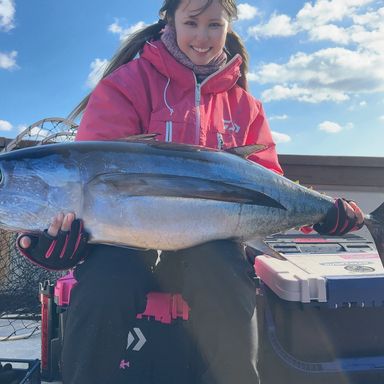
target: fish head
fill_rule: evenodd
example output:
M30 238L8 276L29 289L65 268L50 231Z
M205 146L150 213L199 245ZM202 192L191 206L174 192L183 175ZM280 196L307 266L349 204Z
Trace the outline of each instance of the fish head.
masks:
M16 231L25 230L41 230L47 227L53 216L60 212L73 211L78 210L78 202L81 189L79 171L61 156L53 153L48 156L40 156L31 149L19 150L0 156L0 228Z

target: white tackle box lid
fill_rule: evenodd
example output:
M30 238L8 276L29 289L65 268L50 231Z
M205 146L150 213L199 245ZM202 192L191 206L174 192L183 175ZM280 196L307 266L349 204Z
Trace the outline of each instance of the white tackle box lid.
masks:
M341 237L322 237L318 235L294 235L276 235L266 239L267 244L283 255L287 260L280 260L264 255L257 256L255 260L255 271L261 281L283 300L307 303L314 301L327 303L332 307L357 305L366 306L383 305L384 299L384 268L372 242L355 235L349 235Z

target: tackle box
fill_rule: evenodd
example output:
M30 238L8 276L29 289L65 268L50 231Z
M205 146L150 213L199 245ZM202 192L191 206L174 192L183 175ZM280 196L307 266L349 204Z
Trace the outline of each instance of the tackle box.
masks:
M321 237L317 235L278 235L267 239L268 245L283 255L287 260L279 260L262 254L255 259L255 269L259 282L257 293L259 345L258 364L262 384L375 384L384 383L384 269L372 242L355 235L339 237Z
M40 360L36 359L37 360L16 359L0 358L0 384L41 384L40 373Z

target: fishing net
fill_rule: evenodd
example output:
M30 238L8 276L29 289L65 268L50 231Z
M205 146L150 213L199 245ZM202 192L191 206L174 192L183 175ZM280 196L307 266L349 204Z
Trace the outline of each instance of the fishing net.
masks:
M24 130L14 139L9 142L3 150L5 152L24 147L54 143L73 141L77 130L77 124L72 121L66 119L54 117L55 118L47 118L40 120L29 126Z
M39 328L40 309L39 294L39 284L47 280L54 282L64 273L50 272L34 265L19 254L15 247L16 233L10 232L0 229L0 341L16 339L29 337L37 332ZM77 127L76 123L60 118L47 118L34 123L22 132L4 148L3 152L14 150L24 147L61 142L73 141Z

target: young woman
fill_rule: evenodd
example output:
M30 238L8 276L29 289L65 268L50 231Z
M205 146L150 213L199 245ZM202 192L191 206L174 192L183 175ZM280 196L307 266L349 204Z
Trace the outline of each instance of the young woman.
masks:
M255 289L252 278L252 267L247 261L241 245L231 241L215 241L175 252L162 252L160 262L155 266L157 251L143 251L102 245L88 246L80 221L71 213L60 213L41 237L23 236L19 242L23 252L43 264L47 249L55 250L57 270L64 261L56 255L70 255L73 266L87 253L84 261L74 270L78 283L72 292L70 307L68 311L63 350L62 371L64 384L148 383L245 384L258 384L256 365L257 336L255 310ZM74 112L74 117L85 110L76 140L114 140L138 134L157 133L159 140L201 145L221 149L257 143L266 145L266 150L250 156L251 160L282 174L266 118L261 103L248 93L246 77L248 58L244 47L231 25L237 14L235 0L165 0L160 12L161 20L132 36L112 60L103 78L88 98L84 100ZM145 310L146 294L152 290L182 293L191 309L187 330L197 353L179 356L169 348L164 356L143 355L138 369L134 364L121 364L127 345L127 337L137 314ZM362 221L361 211L353 204L338 199L325 232L344 233Z

